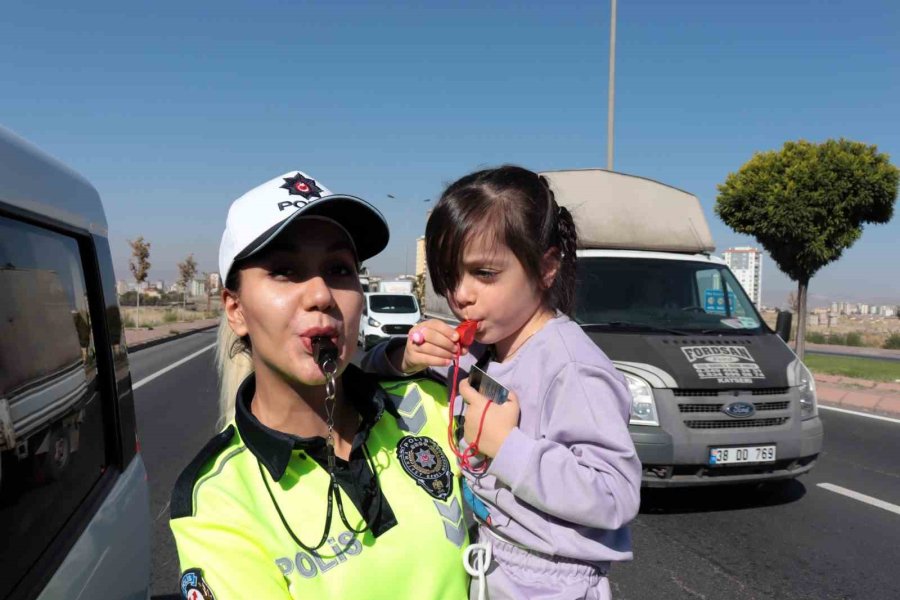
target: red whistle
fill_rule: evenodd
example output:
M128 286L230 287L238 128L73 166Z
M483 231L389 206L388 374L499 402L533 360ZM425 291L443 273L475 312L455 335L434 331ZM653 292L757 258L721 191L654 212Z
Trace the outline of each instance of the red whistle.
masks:
M462 347L469 347L474 342L475 336L477 330L478 322L473 320L466 320L457 326L456 330L460 338L459 342Z

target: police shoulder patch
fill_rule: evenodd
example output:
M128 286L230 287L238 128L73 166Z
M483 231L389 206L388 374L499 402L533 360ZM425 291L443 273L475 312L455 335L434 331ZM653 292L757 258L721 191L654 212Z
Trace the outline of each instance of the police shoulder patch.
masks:
M409 475L424 489L433 497L442 500L446 499L453 491L453 477L450 465L446 455L436 441L428 437L422 436L404 436L397 445L397 457L404 471Z
M193 515L193 488L204 466L224 449L234 436L235 430L234 425L229 425L226 429L215 436L204 446L193 460L185 468L179 476L172 491L170 506L170 518L175 519Z
M198 568L193 568L184 572L181 577L180 588L183 600L215 600L215 597L202 575L202 570Z

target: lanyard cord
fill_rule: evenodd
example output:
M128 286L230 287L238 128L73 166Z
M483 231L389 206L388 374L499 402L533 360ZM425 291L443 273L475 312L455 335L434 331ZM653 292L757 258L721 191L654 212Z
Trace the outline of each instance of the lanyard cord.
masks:
M478 444L482 433L486 413L493 402L489 400L481 414L475 440L461 452L457 443L457 432L454 431L455 405L459 375L459 365L461 350L458 350L455 354L453 362L453 370L452 383L450 391L449 403L448 444L459 461L462 469L474 474L482 474L486 472L488 467L487 459L477 465L472 465L470 460L477 456L479 452ZM486 364L490 361L491 353L489 349L478 361L477 365Z
M311 547L303 543L289 525L274 495L263 470L262 463L257 459L260 474L269 496L284 527L296 544L309 553L313 553L324 545L330 533L332 524L334 499L337 498L338 513L343 524L348 530L357 535L364 533L369 529L369 525L363 516L364 523L362 528L358 530L351 525L345 515L340 489L334 473L336 463L334 449L333 426L333 416L335 405L335 388L334 375L336 371L336 365L333 360L326 360L323 366L323 370L326 376L326 401L325 405L328 428L328 436L326 442L327 468L329 479L325 525L322 536L317 545ZM380 483L373 459L364 442L362 448L373 476L373 483L366 492L366 500L379 489Z
M330 532L333 516L333 500L336 496L340 519L346 528L355 534L361 534L369 529L367 522L359 531L350 525L345 515L339 487L334 476L333 472L329 472L330 480L327 495L327 502L326 521L322 537L315 546L308 546L302 542L289 525L273 493L263 470L262 463L257 460L260 474L270 498L285 529L297 545L309 553L313 553L324 545ZM369 465L372 470L375 485L370 488L369 495L379 487L378 477L373 461L367 449L363 446Z

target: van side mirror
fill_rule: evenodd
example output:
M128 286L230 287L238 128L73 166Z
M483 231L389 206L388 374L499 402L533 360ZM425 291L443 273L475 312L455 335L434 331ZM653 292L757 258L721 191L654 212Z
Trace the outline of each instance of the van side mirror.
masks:
M787 343L789 342L791 332L793 312L787 311L778 311L776 323L776 334Z

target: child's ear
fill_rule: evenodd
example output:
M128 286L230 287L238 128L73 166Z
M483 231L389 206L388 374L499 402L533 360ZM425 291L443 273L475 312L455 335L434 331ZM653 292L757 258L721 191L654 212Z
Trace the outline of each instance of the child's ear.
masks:
M239 296L234 292L227 289L223 289L222 294L222 301L225 314L231 328L237 336L241 338L248 334L248 330L242 309L242 305Z
M551 288L559 271L561 263L561 253L558 247L552 247L545 252L541 260L541 282L544 290Z

